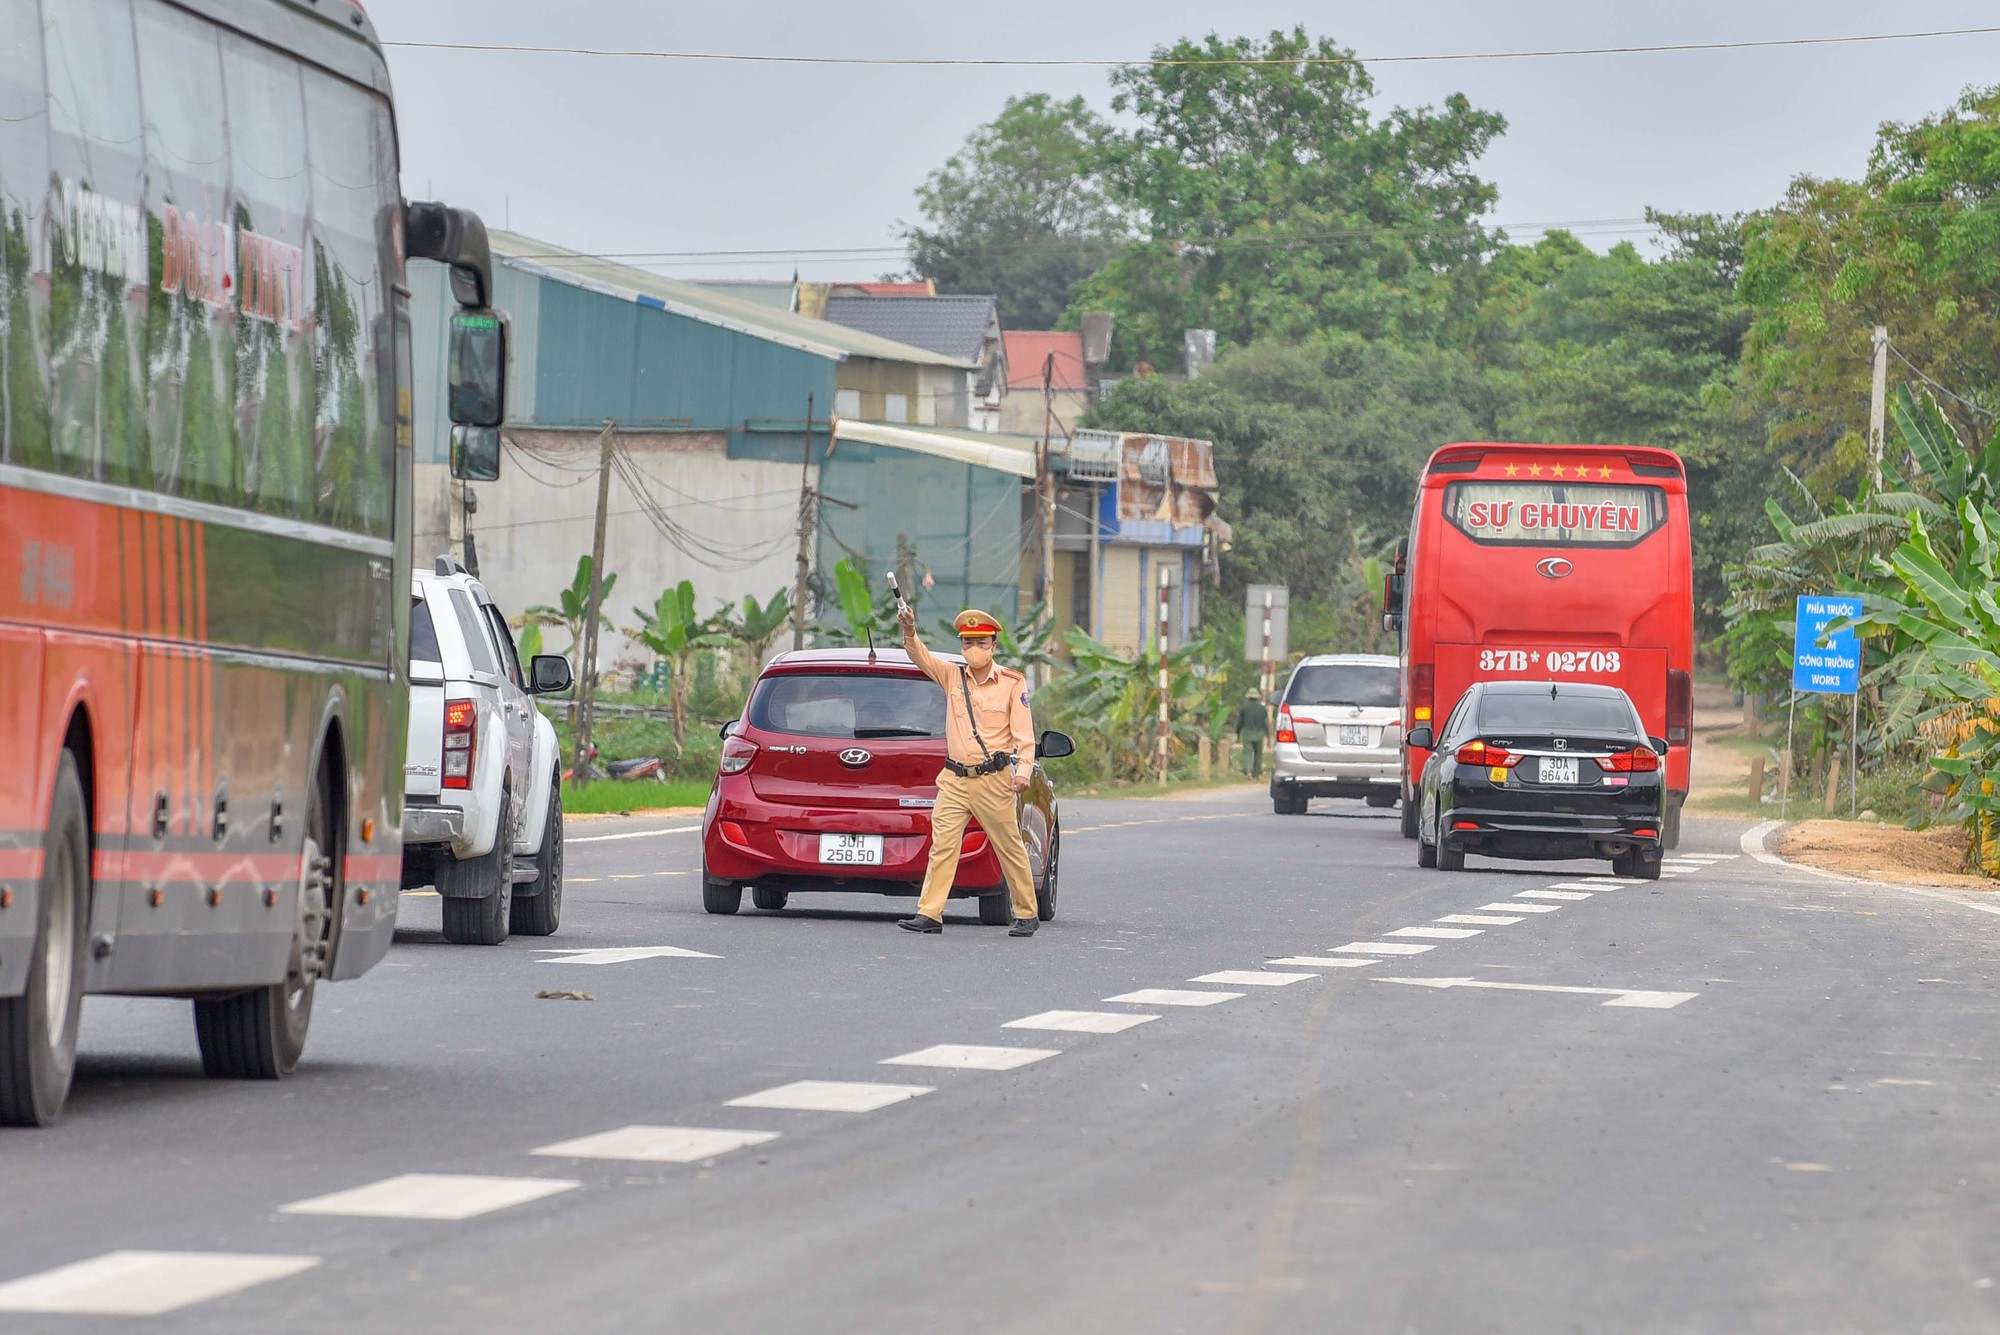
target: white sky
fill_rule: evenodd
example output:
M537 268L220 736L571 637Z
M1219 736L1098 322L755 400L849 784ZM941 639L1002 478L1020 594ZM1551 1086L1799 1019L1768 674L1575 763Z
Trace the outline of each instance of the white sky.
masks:
M492 224L599 253L784 249L782 260L657 264L674 276L790 277L794 250L894 246L896 220L915 217L914 187L1013 93L1081 94L1108 111L1104 69L908 69L725 64L392 50L407 194L475 208ZM742 0L735 4L598 0L553 7L544 0L366 0L383 38L814 55L1134 58L1182 36L1259 34L1300 21L1365 56L1843 35L2000 24L1993 0L1909 0L1895 7L1850 0L1542 0L1290 5L1236 0L1224 22L1212 0L1019 0L995 6L892 0ZM1795 174L1858 175L1880 121L1913 119L1947 107L1967 84L2000 81L2000 34L1843 47L1374 66L1382 107L1434 103L1454 90L1507 117L1511 127L1480 165L1502 195L1494 219L1510 228L1640 216L1645 208L1734 211L1771 204ZM797 256L805 277L871 277L898 266L894 256L825 261ZM1586 238L1602 249L1619 238L1602 230Z

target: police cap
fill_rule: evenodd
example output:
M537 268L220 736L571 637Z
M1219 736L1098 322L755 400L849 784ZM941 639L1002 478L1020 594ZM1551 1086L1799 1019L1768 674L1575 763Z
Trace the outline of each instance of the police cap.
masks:
M1000 626L997 620L985 612L974 609L968 609L958 614L954 621L954 628L961 637L972 636L983 636L998 637Z

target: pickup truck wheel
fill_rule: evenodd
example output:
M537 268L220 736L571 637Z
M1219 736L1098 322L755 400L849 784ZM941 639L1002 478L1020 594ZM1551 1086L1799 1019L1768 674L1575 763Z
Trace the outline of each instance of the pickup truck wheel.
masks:
M503 787L493 850L484 856L463 861L448 861L439 863L437 888L443 899L443 933L452 944L498 945L507 939L511 915L514 818L511 791Z
M511 933L527 936L549 936L557 931L560 919L564 869L564 830L559 779L552 779L543 842L538 858L538 874L535 880L516 888L510 909L509 928Z
M87 810L75 757L65 748L58 761L49 826L44 837L43 868L37 903L38 927L25 988L19 996L0 1001L0 1125L45 1126L57 1120L70 1088L75 1060L89 910L91 861Z

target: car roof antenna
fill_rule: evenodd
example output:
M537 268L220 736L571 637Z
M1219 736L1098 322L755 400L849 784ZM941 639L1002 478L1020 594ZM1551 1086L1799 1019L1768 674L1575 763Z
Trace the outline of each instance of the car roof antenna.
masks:
M864 627L864 633L866 637L868 646L868 652L867 663L872 666L876 664L877 658L875 647L873 643L872 626Z
M1557 698L1557 683L1552 680L1550 687L1550 695L1552 700Z

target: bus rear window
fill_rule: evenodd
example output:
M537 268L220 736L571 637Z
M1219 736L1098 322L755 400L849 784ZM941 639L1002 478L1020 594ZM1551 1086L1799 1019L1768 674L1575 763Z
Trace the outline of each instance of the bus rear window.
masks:
M1450 523L1473 541L1487 545L1627 547L1637 543L1667 522L1666 496L1662 488L1641 485L1549 482L1468 481L1451 483L1445 490L1445 516Z

